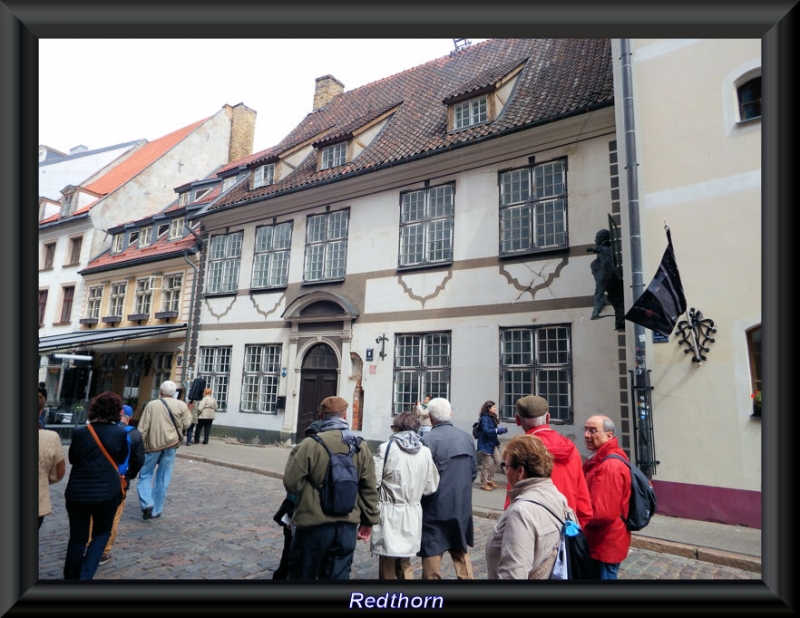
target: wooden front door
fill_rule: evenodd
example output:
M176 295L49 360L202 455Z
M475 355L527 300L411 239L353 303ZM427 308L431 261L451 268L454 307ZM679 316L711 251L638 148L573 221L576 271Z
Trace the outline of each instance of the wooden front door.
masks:
M313 421L319 418L318 414L319 404L325 397L337 395L338 373L338 362L335 353L327 344L322 343L316 345L309 350L304 359L301 371L301 382L296 440L298 442L305 437L305 430Z

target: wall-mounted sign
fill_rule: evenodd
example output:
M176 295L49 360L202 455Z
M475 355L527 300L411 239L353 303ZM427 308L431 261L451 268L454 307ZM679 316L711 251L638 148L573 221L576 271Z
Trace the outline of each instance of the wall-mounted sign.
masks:
M366 349L366 360L368 361L372 361L374 357L374 350L372 349Z

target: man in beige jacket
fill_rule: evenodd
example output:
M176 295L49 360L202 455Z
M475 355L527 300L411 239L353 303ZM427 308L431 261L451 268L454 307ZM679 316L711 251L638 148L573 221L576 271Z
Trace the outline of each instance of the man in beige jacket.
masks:
M164 506L167 490L170 483L177 451L185 432L192 423L192 417L186 403L174 397L177 387L174 381L166 380L160 387L161 398L150 401L144 408L137 427L142 436L145 453L145 462L140 471L137 485L137 489L144 520L159 518Z

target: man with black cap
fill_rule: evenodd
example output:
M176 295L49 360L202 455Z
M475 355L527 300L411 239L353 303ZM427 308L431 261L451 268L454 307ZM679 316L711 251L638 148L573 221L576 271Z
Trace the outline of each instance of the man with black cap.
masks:
M287 492L296 496L296 504L292 519L294 534L289 560L288 580L349 579L355 549L357 540L369 541L373 525L381 523L373 456L366 442L351 431L346 420L347 402L339 396L324 398L319 407L320 426L317 435L332 453L347 453L352 445L357 451L352 459L359 476L359 494L353 509L347 515L330 515L323 512L318 488L323 486L330 457L323 446L311 437L304 438L290 453L284 472L283 483Z
M584 528L593 515L592 503L583 469L582 459L578 450L573 442L550 427L549 403L541 396L529 395L517 400L515 406L516 423L524 429L525 433L535 435L542 440L548 450L554 457L554 464L551 478L554 485L566 498L568 504L576 514L580 526ZM509 498L507 494L504 509L509 506ZM509 484L507 491L511 489Z

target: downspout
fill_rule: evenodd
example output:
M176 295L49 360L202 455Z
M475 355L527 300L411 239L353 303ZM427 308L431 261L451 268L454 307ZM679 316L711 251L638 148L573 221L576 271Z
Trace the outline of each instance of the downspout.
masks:
M625 147L625 162L628 206L632 297L637 300L645 289L642 267L642 256L638 178L638 164L636 148L636 134L634 113L630 40L622 38L620 42L621 70L621 83L623 98L623 127ZM646 367L646 335L644 326L634 323L633 329L635 342L634 360L636 369L630 371L632 381L631 388L633 410L631 411L633 423L633 447L635 455L634 461L648 477L652 477L655 472L656 461L655 456L649 372Z
M193 378L193 367L189 365L191 335L193 331L193 325L195 313L195 303L197 286L199 277L198 270L198 266L191 262L188 257L190 251L186 250L183 256L185 261L194 271L193 283L191 293L189 318L187 321L187 330L184 347L184 355L185 359L184 366L184 375L187 379L184 382L188 395L188 384ZM196 254L201 250L202 244L202 240L184 220L184 227L197 239L198 243L197 248L192 253Z

